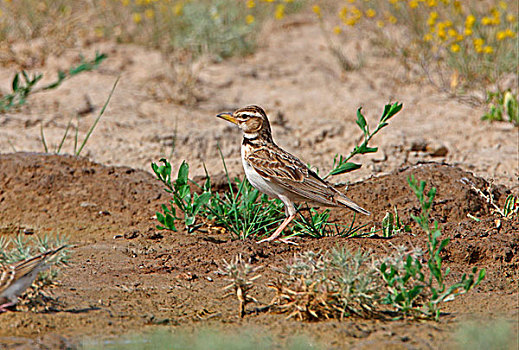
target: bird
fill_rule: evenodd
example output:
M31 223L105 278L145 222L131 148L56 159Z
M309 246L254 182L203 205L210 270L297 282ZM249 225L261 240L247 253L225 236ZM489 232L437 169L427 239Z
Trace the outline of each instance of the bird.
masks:
M285 219L270 237L259 241L258 243L269 242L277 239L286 227L294 218L297 212L294 202L306 202L310 204L331 207L346 207L356 212L371 216L369 211L361 207L337 190L329 183L321 178L317 173L310 169L298 158L276 145L273 139L270 124L266 113L263 108L256 105L250 105L231 112L219 113L217 117L237 125L241 130L243 134L241 149L241 155L244 171L249 182L255 188L271 197L280 199L283 203L285 208ZM290 241L282 240L282 242L291 243Z
M43 253L21 261L7 265L0 265L0 313L8 311L7 308L15 305L18 301L18 297L28 288L32 285L38 274L51 266L49 261L69 245L64 245L56 249L49 250Z

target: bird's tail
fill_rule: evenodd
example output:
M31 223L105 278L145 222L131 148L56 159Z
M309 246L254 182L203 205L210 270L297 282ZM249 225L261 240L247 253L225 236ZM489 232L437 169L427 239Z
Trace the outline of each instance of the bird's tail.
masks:
M350 209L354 210L356 212L361 213L367 215L371 215L371 213L358 205L348 198L342 194L341 194L335 198L338 203L349 208Z

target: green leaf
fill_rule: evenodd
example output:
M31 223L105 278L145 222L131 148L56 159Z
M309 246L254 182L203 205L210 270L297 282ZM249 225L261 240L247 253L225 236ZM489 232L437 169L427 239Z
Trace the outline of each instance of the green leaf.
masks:
M336 175L348 172L353 171L360 168L361 166L361 164L354 163L350 162L346 162L346 163L341 164L330 172L330 175Z
M186 185L188 181L189 167L189 165L184 161L183 161L178 171L177 179L176 182L176 186L179 186Z
M386 122L388 120L396 114L402 109L403 105L404 104L400 103L397 102L393 104L389 104L385 105L384 111L380 121L382 123Z
M365 134L367 133L367 129L366 127L367 123L364 117L361 112L362 107L359 107L357 111L357 120L356 122L357 124Z
M19 75L20 74L16 73L13 79L12 84L12 88L13 92L16 92L18 90L19 84Z

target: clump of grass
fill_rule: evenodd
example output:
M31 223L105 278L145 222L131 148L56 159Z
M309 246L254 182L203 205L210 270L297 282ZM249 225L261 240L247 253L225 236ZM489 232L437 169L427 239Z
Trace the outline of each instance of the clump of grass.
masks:
M239 312L240 318L244 318L246 306L250 302L259 303L250 293L254 287L254 281L261 277L261 275L253 275L262 267L258 266L254 266L249 263L245 262L240 254L229 262L224 259L223 261L223 265L217 273L227 276L227 280L231 283L223 289L230 291L224 297L235 295L239 303Z
M87 61L81 56L81 63L80 64L70 68L66 71L59 70L55 81L49 84L39 87L37 87L38 82L43 78L43 74L35 74L31 75L24 70L14 75L11 85L12 87L12 92L1 97L0 100L0 113L4 113L12 109L22 106L26 101L29 95L48 90L54 89L58 87L66 80L81 73L94 70L108 57L104 54L96 53L95 58L91 60Z
M301 320L310 320L336 318L340 319L352 315L362 316L366 317L373 314L379 297L379 290L381 283L373 260L369 253L363 253L359 251L353 254L344 249L337 248L323 254L310 251L295 256L293 260L285 265L282 271L284 276L268 286L275 290L276 295L272 301L273 309L279 312L288 313L288 318L294 317Z

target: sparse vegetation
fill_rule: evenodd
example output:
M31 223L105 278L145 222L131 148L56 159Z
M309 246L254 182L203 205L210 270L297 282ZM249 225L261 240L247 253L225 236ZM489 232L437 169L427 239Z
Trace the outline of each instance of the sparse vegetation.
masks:
M22 106L26 101L29 95L48 90L57 88L66 80L83 72L91 71L97 68L107 57L105 54L96 53L95 58L89 61L85 61L84 57L80 57L81 61L79 65L72 67L67 71L58 70L57 79L52 83L37 87L38 82L43 78L43 74L31 74L23 70L19 73L15 73L11 86L12 88L12 92L1 97L0 100L0 113L4 113L14 108Z
M254 286L254 281L258 279L262 275L253 275L262 267L258 266L255 266L245 261L241 255L238 255L228 263L224 258L223 265L218 272L226 277L226 279L231 283L223 289L228 291L228 293L225 297L234 295L237 299L239 303L239 315L242 319L245 314L247 304L252 302L256 303L258 302L250 293Z
M157 212L157 218L160 224L156 228L176 231L175 221L181 219L176 214L177 207L184 215L184 223L188 232L193 232L208 221L212 221L214 225L222 227L236 239L245 239L249 237L261 238L283 220L284 216L283 205L280 200L269 199L267 195L261 193L252 187L248 181L237 179L231 180L223 156L221 156L227 180L228 190L222 193L212 191L210 176L206 173L205 183L201 186L189 179L189 165L184 162L180 165L176 179L172 179L172 165L165 159L161 159L162 165L151 163L152 169L157 177L166 187L166 192L171 193L173 197L168 206L162 204L162 212ZM308 209L309 217L307 218L301 213L299 205L299 217L294 222L290 236L307 235L313 237L321 237L333 235L344 237L359 235L361 229L366 225L355 225L355 215L349 226L329 222L330 216L330 211L326 210L321 213L312 208ZM357 112L357 123L364 135L363 142L355 147L347 157L336 156L333 163L333 168L326 177L345 173L361 168L360 164L349 162L354 155L377 152L377 148L368 146L369 140L383 128L388 125L388 121L401 110L403 104L395 103L386 105L376 129L371 133L368 124L360 109Z
M96 118L87 132L81 144L78 144L79 132L79 116L76 120L73 154L75 156L79 156L86 145L91 135L95 129L99 121L103 115L108 105L117 85L119 78L117 78L113 85L108 97ZM54 153L59 154L66 139L67 139L68 133L72 125L72 119L70 119L65 130L62 138L59 144L55 147ZM46 141L42 124L40 124L40 132L42 145L46 153L48 153L49 149Z
M441 239L441 231L436 220L430 225L430 213L436 191L434 187L425 193L425 181L418 182L412 176L409 180L409 184L419 201L421 210L419 215L410 214L412 218L427 235L427 251L423 254L419 251L407 252L403 250L397 250L397 254L388 260L381 263L380 268L381 275L387 285L387 293L383 300L385 304L392 306L397 312L404 316L423 317L430 317L438 320L440 315L442 303L452 300L458 296L466 293L479 284L485 276L485 268L478 272L475 266L468 275L464 273L458 282L448 286L445 279L450 272L450 268L444 269L442 265L443 260L441 253L450 242L449 238ZM427 272L423 265L427 266Z

